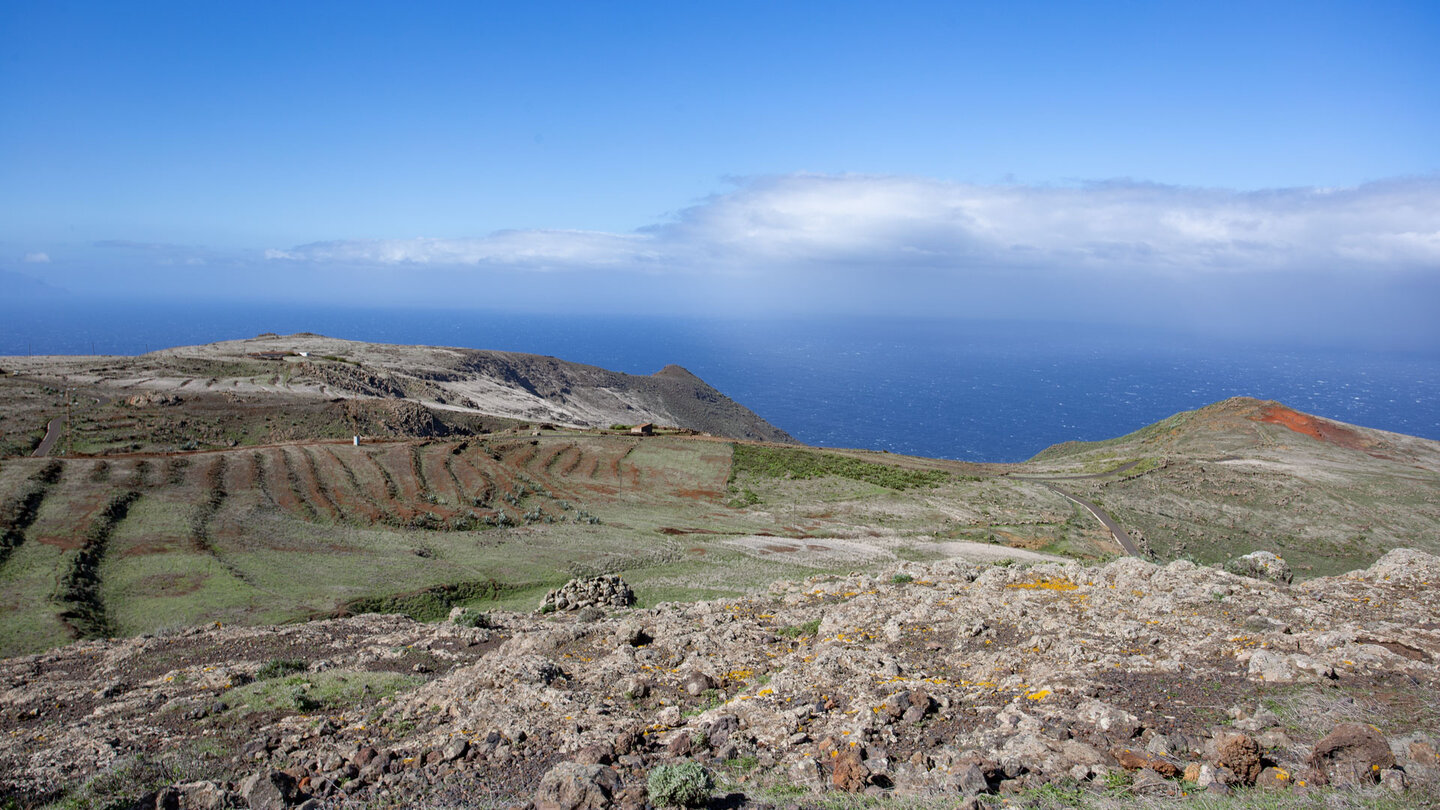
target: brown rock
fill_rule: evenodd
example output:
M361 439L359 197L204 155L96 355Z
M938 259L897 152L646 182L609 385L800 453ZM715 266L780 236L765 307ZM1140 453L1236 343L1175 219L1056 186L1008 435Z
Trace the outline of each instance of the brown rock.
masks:
M633 786L622 789L614 798L615 805L622 810L643 810L647 804L647 789L643 786Z
M1398 768L1391 768L1381 771L1379 778L1380 784L1385 788L1395 793L1401 793L1409 790L1408 780L1404 771Z
M1395 766L1396 761L1388 743L1374 726L1356 723L1347 723L1339 725L1314 746L1308 763L1315 772L1315 780L1322 784L1347 785L1372 784L1378 780L1381 771Z
M688 694L692 696L698 696L709 689L714 688L714 681L707 675L698 671L692 671L687 673L683 680L683 687Z
M1129 770L1148 769L1168 779L1181 775L1181 770L1176 764L1162 757L1146 752L1138 752L1130 748L1116 748L1111 750L1111 754L1121 766Z
M890 717L896 719L901 718L908 709L911 708L910 695L909 691L902 691L893 695L885 701L884 708L885 713Z
M1221 739L1217 747L1218 753L1217 764L1233 771L1238 781L1245 785L1254 785L1262 769L1261 750L1257 742L1247 734L1230 734Z
M1131 792L1138 795L1163 795L1173 792L1173 788L1166 778L1153 770L1146 768L1136 770L1130 788Z
M849 792L858 792L863 790L867 785L870 775L869 769L863 762L858 752L852 750L843 751L835 758L832 775L832 782L836 788Z
M969 797L973 797L989 792L989 783L980 766L972 762L964 765L952 772L951 780L961 793Z
M1256 786L1269 789L1285 789L1290 787L1293 781L1288 771L1282 768L1272 766L1263 768L1256 781Z
M622 756L633 752L642 745L644 739L642 731L632 729L621 733L616 736L612 746L615 756Z
M261 771L248 779L241 785L241 792L251 810L283 810L298 803L300 797L296 781L293 777L282 771Z
M607 745L596 743L581 748L575 755L575 762L586 765L610 765L613 761L613 753L611 747Z
M535 810L601 810L612 805L621 788L620 778L612 768L599 765L584 765L572 762L565 762L554 767L543 776L534 798Z

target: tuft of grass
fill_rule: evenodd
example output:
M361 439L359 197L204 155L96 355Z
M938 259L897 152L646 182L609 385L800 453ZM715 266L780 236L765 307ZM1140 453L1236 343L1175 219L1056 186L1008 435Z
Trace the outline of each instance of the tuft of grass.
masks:
M257 671L256 680L262 681L269 680L307 671L308 663L301 659L280 659L276 658L269 661Z
M732 773L744 775L752 771L758 766L759 762L758 757L751 755L748 755L726 760L725 765Z
M468 608L455 619L455 623L461 626L473 628L489 628L493 627L493 621L489 613L472 608Z
M763 501L759 495L750 488L746 487L739 489L727 503L730 506L734 508L743 508L759 504Z
M812 637L817 634L821 623L820 618L812 621L797 625L788 626L777 630L778 634L789 638Z
M909 574L901 573L893 576L891 580L892 584L907 584L914 581L914 577Z

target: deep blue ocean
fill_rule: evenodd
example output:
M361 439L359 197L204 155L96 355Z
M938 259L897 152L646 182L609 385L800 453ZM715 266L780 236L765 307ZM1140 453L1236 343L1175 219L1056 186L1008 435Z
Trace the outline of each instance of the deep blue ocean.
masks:
M538 353L637 374L650 374L670 363L679 364L805 443L977 461L1020 461L1059 441L1111 439L1183 410L1240 394L1279 401L1299 410L1370 427L1440 440L1440 347L1408 353L1219 341L1158 331L1008 322L803 317L754 321L666 317L535 315L477 311L327 308L268 305L53 304L8 314L0 326L0 354L134 354L172 346L301 331L369 341L457 346Z

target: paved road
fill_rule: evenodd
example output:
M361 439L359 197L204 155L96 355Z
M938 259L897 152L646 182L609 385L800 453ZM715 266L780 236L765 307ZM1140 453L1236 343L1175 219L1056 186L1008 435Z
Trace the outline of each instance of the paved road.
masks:
M46 435L32 453L32 457L43 457L49 454L54 447L61 435L63 427L67 419L66 415L61 415L54 418L47 424ZM93 397L96 406L101 406L110 402L113 398L107 397Z
M1045 481L1036 482L1084 508L1106 527L1127 554L1138 557L1143 556L1126 531L1107 514L1096 505L1087 500L1068 494L1052 484Z
M33 457L42 457L48 455L60 436L66 417L62 415L51 420L48 424L45 436L32 454Z

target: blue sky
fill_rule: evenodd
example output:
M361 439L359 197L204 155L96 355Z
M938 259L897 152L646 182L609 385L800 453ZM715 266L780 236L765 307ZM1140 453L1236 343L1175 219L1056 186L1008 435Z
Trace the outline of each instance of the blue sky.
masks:
M1225 318L1259 328L1267 304L1302 312L1317 326L1356 306L1370 328L1433 339L1440 260L1440 3L1095 3L71 3L10 1L0 9L0 280L15 290L41 283L79 295L328 297L339 286L359 304L422 298L432 282L483 298L490 307L525 308L527 289L552 291L547 306L625 310L631 285L663 283L688 293L688 305L775 311L802 306L937 314L1063 314L1081 300L1133 308L1187 306L1183 319Z

